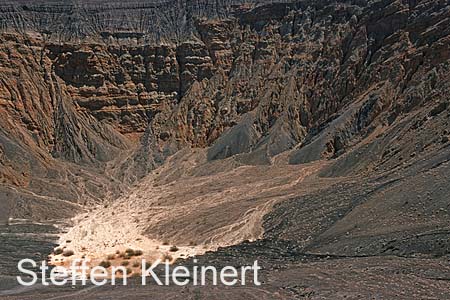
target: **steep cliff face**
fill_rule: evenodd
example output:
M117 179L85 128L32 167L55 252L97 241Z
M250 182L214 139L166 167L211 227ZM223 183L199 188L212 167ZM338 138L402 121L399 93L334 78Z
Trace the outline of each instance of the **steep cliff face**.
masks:
M68 87L68 91L75 103L79 111L85 111L92 115L99 120L105 120L114 125L121 133L134 135L144 132L149 121L161 110L172 110L192 83L212 76L213 70L212 62L205 46L196 42L186 42L177 47L165 46L150 46L130 47L91 45L47 45L48 56L52 61L56 75L63 80Z
M353 287L354 281L363 280L368 291L380 292L381 298L415 299L428 297L429 287L422 287L425 269L439 276L426 278L434 287L433 298L448 299L444 261L449 252L450 92L450 2L429 0L317 1L308 0L256 5L234 1L134 1L121 4L77 1L78 5L45 5L25 0L0 6L0 28L7 32L0 35L0 223L10 216L37 220L66 218L85 211L74 219L75 226L60 239L61 246L73 249L77 258L86 255L100 261L107 254L130 247L142 249L153 259L170 251L170 244L180 246L174 257L218 250L203 257L220 264L240 265L244 259L267 261L266 274L273 286L265 287L262 299L303 297L332 298L360 298L361 286ZM306 289L297 284L301 275L311 286ZM323 267L332 272L325 288ZM288 281L280 283L280 265ZM393 286L394 293L383 285L389 281ZM393 267L402 277L393 279Z
M89 199L105 198L102 188L117 180L127 185L141 178L171 155L186 147L208 148L208 161L234 157L241 163L254 165L271 164L283 153L291 164L338 158L338 167L327 169L326 175L347 175L374 169L388 170L415 158L422 152L439 149L448 145L448 98L449 23L448 6L445 2L366 1L301 1L287 4L279 3L254 8L242 6L234 9L234 16L220 19L192 18L193 34L189 39L178 43L153 44L126 43L118 37L106 43L87 40L77 43L57 43L45 40L42 34L27 38L12 34L2 35L1 64L1 173L4 186L20 187L35 193L75 201L87 195ZM94 177L101 182L96 188L87 183ZM413 136L421 137L413 146L410 140ZM78 168L79 177L66 168ZM43 187L52 186L60 182L61 188ZM75 184L70 175L82 181ZM50 181L43 185L43 177Z
M257 164L270 162L274 156L295 147L299 149L290 154L291 164L338 157L358 144L382 143L381 149L394 142L389 134L400 123L417 122L421 118L427 119L433 107L446 114L448 100L444 95L448 94L448 13L445 4L426 2L414 4L397 1L389 1L363 6L345 3L316 3L302 2L295 5L276 4L241 14L236 22L203 21L198 24L199 35L209 52L216 71L213 76L195 84L183 94L174 112L160 114L151 121L153 133L170 136L171 142L203 147L210 146L209 159L216 159L241 154L244 162ZM439 135L438 140L445 140L445 120L431 118L429 138ZM398 137L396 142L406 149L410 139ZM402 156L406 159L415 151L411 149Z
M117 1L101 1L83 0L75 2L67 1L63 2L27 0L13 1L3 0L0 7L0 30L13 31L21 33L31 32L44 34L45 38L60 42L65 41L93 40L110 42L117 39L124 40L126 44L139 44L143 42L152 42L171 41L182 42L189 38L195 31L195 19L199 17L218 18L226 18L232 16L233 12L245 10L258 5L276 2L286 2L282 0L214 0L151 0L147 1L137 0L123 2Z
M66 90L64 84L52 71L52 65L41 44L27 38L22 38L15 35L2 35L1 81L0 85L1 93L0 119L1 129L1 166L2 201L12 202L11 206L17 212L17 216L37 218L63 216L73 214L75 204L70 203L86 204L99 201L112 190L108 187L110 180L105 178L97 178L95 169L129 147L129 142L121 136L109 125L100 123L90 115L75 110L72 99Z

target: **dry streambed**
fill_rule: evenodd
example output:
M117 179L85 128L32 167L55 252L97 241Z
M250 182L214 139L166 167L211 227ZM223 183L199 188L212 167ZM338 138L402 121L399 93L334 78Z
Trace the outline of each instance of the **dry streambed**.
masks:
M150 263L159 259L173 261L202 254L220 247L237 244L245 240L254 240L260 238L263 233L262 222L264 217L276 203L312 190L308 183L322 166L322 162L307 165L295 166L288 165L282 161L270 166L241 166L232 159L214 162L206 162L204 150L190 150L179 153L171 158L161 167L146 177L128 194L111 203L76 217L74 227L61 237L59 246L51 257L52 265L68 265L72 260L82 258L90 260L90 265L117 266L125 266L130 270L130 274L136 273L140 267L135 261L144 258Z

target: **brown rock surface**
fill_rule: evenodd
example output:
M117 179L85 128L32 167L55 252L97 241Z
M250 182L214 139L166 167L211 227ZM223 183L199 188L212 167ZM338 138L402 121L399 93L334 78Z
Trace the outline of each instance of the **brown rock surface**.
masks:
M426 285L431 286L430 298L448 299L448 256L450 247L448 182L450 151L449 137L450 107L450 4L446 1L413 1L379 0L375 1L305 1L230 9L226 17L214 18L205 13L175 20L186 20L186 28L171 27L165 34L178 36L174 39L160 36L157 43L129 31L124 37L116 29L106 41L82 26L73 31L77 39L47 39L34 26L27 36L9 32L0 36L0 172L2 203L13 216L32 219L65 218L99 203L95 210L80 216L67 236L77 239L75 250L91 252L134 242L138 237L170 242L189 249L189 244L220 251L208 254L203 258L219 264L258 259L265 260L268 286L260 290L230 291L230 295L250 294L265 299L361 299L361 289L384 299L426 298ZM301 278L304 286L277 281L276 276ZM124 227L111 216L127 219ZM109 291L98 289L98 295L109 295ZM391 280L392 272L403 272Z

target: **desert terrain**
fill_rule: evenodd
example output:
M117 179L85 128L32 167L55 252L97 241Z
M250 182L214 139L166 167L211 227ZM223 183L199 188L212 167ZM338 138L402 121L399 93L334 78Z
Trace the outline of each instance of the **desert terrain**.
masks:
M135 258L168 258L172 264L192 265L195 257L200 263L220 266L249 264L255 260L261 261L263 286L239 286L173 287L143 286L133 277L127 287L48 287L40 285L26 289L16 286L11 262L0 265L0 299L429 299L450 299L450 5L449 1L404 0L338 1L133 1L125 3L94 1L20 1L0 1L0 222L0 238L0 258L13 261L29 253L38 257L49 255L53 264L66 264L75 258L90 258L94 264L118 265L130 260L130 270ZM23 251L11 249L28 241L31 245Z

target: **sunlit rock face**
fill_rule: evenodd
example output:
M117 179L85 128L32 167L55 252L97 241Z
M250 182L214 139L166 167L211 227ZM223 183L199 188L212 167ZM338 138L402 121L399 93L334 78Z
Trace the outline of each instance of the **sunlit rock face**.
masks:
M149 259L164 256L176 247L171 260L202 254L203 262L236 265L257 259L264 262L265 286L260 290L230 290L230 299L248 299L260 295L262 299L290 299L294 298L347 299L376 295L388 299L449 299L447 284L449 243L450 103L450 4L446 1L405 1L385 0L363 1L258 1L185 1L79 1L75 4L25 0L0 3L0 224L10 217L38 221L70 220L72 226L60 237L59 246L74 253L73 258L90 257L101 261L109 254L137 248ZM121 293L116 289L98 289L77 296L92 298L91 292L112 300ZM31 290L12 299L37 299ZM207 290L221 299L226 290ZM139 295L148 298L147 289Z
M325 174L332 176L350 175L369 170L388 171L416 159L422 153L437 151L448 144L448 96L449 91L448 6L445 2L359 1L275 3L261 6L226 4L214 13L200 13L202 5L193 10L191 6L184 7L181 12L193 12L179 28L174 24L160 24L158 39L139 27L118 28L115 23L92 26L93 18L79 18L77 27L55 28L50 17L45 23L35 23L40 3L30 5L25 3L11 12L11 6L3 5L0 11L5 16L0 51L0 140L0 176L2 183L15 196L14 215L38 218L72 215L86 205L116 198L132 184L162 164L169 156L186 147L205 148L207 162L233 157L243 165L271 165L280 157L292 165L338 159L339 167L328 169ZM101 23L112 10L106 9L103 18L94 12L99 3L93 3L83 9L63 6L57 9L50 5L44 14L67 16L66 10L94 16ZM157 6L152 7L128 6L123 12L147 13ZM18 34L20 28L14 18L27 15L22 25L25 35Z

